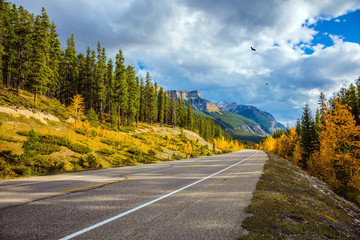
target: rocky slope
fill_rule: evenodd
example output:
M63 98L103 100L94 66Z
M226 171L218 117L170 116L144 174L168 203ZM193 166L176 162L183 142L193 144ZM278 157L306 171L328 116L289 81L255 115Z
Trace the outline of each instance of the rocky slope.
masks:
M187 102L189 97L190 97L190 101L194 109L197 110L204 112L220 112L220 110L218 106L211 101L207 100L203 98L199 91L195 90L191 91L179 90L170 90L169 92L170 96L172 96L176 99L182 98L183 99Z
M271 134L279 129L286 129L283 125L277 122L271 114L260 110L252 106L238 105L235 103L229 103L222 101L216 104L202 97L199 91L195 90L191 91L179 90L169 90L170 96L176 99L183 98L187 104L189 97L193 108L199 114L204 114L208 117L211 118L225 130L232 134L236 138L257 141L269 134Z
M236 114L241 115L254 121L258 123L261 127L267 134L271 134L275 132L276 130L280 129L284 129L286 128L282 124L277 122L273 116L269 113L262 111L257 108L253 106L239 105L234 102L230 103L224 102L226 101L222 101L215 104L219 107Z

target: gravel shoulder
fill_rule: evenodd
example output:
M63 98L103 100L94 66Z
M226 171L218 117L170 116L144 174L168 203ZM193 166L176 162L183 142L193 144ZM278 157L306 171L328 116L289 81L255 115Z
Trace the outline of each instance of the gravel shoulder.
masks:
M252 203L246 209L247 213L252 214L242 222L242 227L249 232L238 239L360 239L360 208L354 204L337 195L327 187L325 183L307 174L302 170L288 161L277 156L269 152L269 162L265 165L264 172L257 185L256 190L253 195Z

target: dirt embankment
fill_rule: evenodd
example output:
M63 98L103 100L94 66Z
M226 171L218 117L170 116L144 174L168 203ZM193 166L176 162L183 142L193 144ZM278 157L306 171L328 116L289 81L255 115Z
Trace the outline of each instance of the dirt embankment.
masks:
M55 121L58 122L60 121L59 118L51 114L38 111L25 109L17 107L1 106L0 107L0 112L4 112L8 114L10 114L16 117L22 115L28 118L30 117L34 117L36 119L40 120L42 123L47 124L47 120Z

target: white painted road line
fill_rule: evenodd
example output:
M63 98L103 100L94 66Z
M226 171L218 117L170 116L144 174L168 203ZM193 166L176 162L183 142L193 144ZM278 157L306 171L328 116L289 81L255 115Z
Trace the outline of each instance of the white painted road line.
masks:
M138 210L168 197L172 195L188 188L201 182L219 174L243 162L256 155L259 152L255 152L254 154L234 164L215 173L199 180L186 186L176 190L144 204L112 217L93 225L74 233L64 237L59 240L66 240L71 239L85 233L103 225L104 225L120 218Z

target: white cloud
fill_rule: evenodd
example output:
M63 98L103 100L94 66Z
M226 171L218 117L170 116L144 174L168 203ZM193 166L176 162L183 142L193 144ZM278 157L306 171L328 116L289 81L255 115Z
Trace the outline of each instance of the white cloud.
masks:
M156 0L151 1L135 0L118 1L108 0L99 1L91 0L66 1L62 0L43 1L35 0L20 0L15 2L22 4L29 10L36 9L38 14L43 4L48 11L50 18L55 20L64 44L67 37L74 33L79 51L85 51L87 46L94 48L98 39L107 50L109 57L114 57L119 48L124 50L127 64L137 65L138 59L146 66L146 70L139 71L139 75L144 76L146 71L150 71L152 79L168 89L198 89L209 99L235 101L241 104L251 104L269 112L283 121L293 120L300 116L303 103L317 100L317 94L322 91L329 95L338 89L341 84L353 82L359 76L360 62L360 44L346 42L343 38L328 33L334 43L333 46L327 47L321 44L313 45L312 41L317 32L310 27L321 19L335 19L349 12L360 8L360 2L356 0L330 0L326 1L296 0L283 1L271 0L248 1L244 0L223 1L213 0ZM305 53L306 48L315 51L310 55ZM257 52L251 51L250 46L256 47Z

